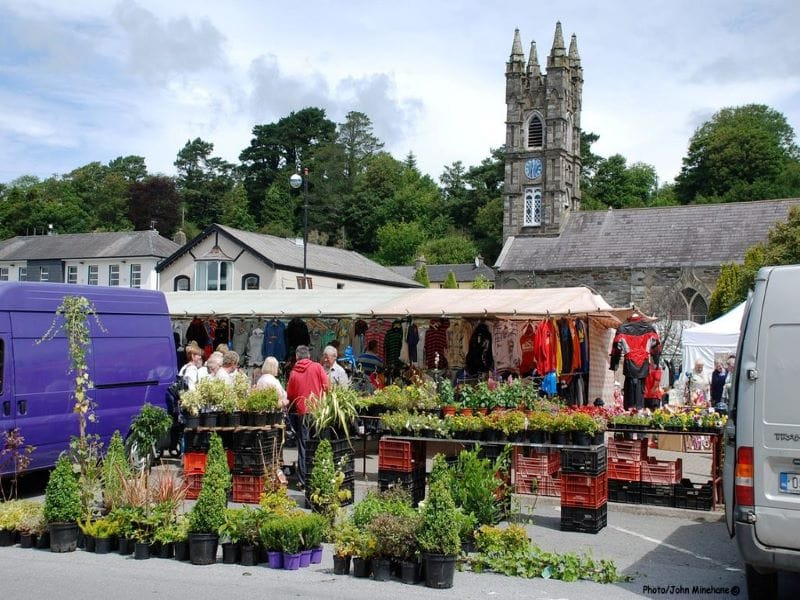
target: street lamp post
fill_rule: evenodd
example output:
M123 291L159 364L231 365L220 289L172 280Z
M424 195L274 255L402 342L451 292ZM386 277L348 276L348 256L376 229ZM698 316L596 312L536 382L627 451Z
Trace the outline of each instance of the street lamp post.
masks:
M308 168L304 168L304 173L301 177L298 173L293 174L289 180L291 187L295 189L299 188L302 183L303 187L303 206L304 216L303 223L304 227L303 246L303 284L302 289L307 289L307 254L308 232Z

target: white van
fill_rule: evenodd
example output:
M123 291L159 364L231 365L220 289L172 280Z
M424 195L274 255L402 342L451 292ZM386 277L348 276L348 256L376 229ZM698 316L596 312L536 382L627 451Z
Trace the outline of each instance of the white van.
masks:
M730 418L725 431L725 457L723 482L728 530L735 539L746 567L749 598L771 598L777 596L777 571L800 571L800 265L762 268L756 276L754 292L748 302L743 317L729 411Z

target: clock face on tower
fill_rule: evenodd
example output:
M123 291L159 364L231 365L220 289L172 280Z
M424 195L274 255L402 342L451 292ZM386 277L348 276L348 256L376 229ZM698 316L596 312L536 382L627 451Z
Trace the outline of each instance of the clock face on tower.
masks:
M530 158L525 163L524 169L526 177L531 180L540 179L542 172L542 163L540 159L536 158Z

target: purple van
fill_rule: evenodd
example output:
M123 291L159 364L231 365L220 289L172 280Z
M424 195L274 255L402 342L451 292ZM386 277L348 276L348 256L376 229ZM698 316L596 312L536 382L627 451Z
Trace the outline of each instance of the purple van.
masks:
M105 445L116 429L126 436L132 419L146 401L164 408L166 389L176 376L176 351L166 302L162 292L114 287L82 286L65 284L0 282L0 361L2 365L0 385L0 431L18 428L26 443L37 447L32 455L30 470L52 468L61 452L68 448L70 437L78 434L78 421L73 409L74 380L70 373L67 340L62 330L52 340L36 343L51 326L57 308L66 296L84 296L92 302L104 331L99 328L93 318L89 317L90 345L87 354L88 373L95 386L90 392L96 405L97 422L88 424L88 432L100 434Z

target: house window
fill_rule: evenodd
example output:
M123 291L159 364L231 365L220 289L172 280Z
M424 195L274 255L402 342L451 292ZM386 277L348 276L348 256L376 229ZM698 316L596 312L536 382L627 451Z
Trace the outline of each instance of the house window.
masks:
M108 282L108 286L119 286L119 280L120 272L119 265L109 265Z
M18 270L18 280L21 281L27 281L27 267L19 267Z
M141 281L142 275L141 264L130 264L130 288L141 288Z
M39 267L39 281L44 282L50 281L49 280L49 267Z
M190 291L190 278L186 276L183 275L175 277L174 282L174 291Z
M7 267L0 267L0 281L8 281L9 279L9 268Z
M98 285L99 281L98 280L99 269L98 265L89 265L87 271L87 285Z
M77 284L78 278L78 266L67 266L67 272L66 283L71 284Z
M539 148L543 146L543 135L544 129L542 120L540 116L535 113L530 119L528 126L527 137L527 144L528 148Z
M305 281L307 285L304 285L303 278L302 276L297 276L297 289L313 289L313 283L311 277L305 277Z
M542 219L542 201L540 188L526 188L524 196L524 211L523 226L540 226Z
M231 289L230 283L233 272L233 264L229 261L201 261L196 263L196 291L222 291Z
M258 275L254 274L247 274L242 277L242 290L258 290L260 285L260 279Z

